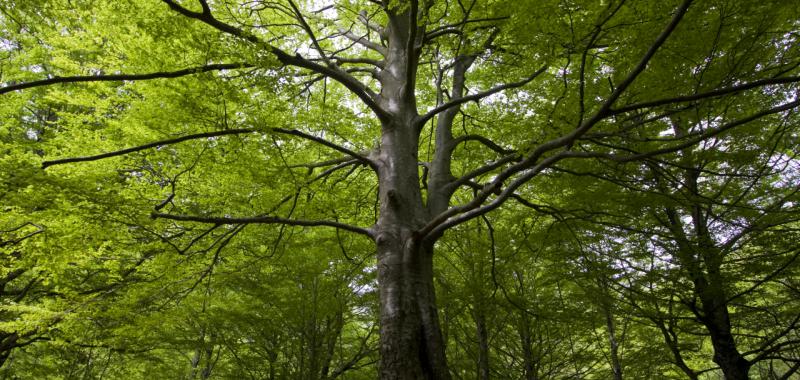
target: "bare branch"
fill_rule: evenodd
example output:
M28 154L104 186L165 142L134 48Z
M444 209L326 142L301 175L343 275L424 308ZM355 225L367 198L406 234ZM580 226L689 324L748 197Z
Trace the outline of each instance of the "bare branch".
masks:
M219 136L257 132L259 130L251 127L244 129L236 129L210 132L187 135L172 139L158 141L142 145L101 154L91 156L73 157L42 162L42 168L45 169L51 166L79 162L94 161L117 156L157 147L174 144L190 140L207 138Z
M377 167L376 163L368 158L354 151L339 145L333 143L319 137L317 137L301 131L279 128L270 128L272 132L296 136L319 143L320 144L346 154L369 166L375 170Z
M454 34L461 35L463 32L463 28L466 24L506 20L511 17L506 16L494 17L474 19L465 19L458 23L441 26L433 29L427 32L424 37L424 42L429 42L434 39L447 34Z
M384 62L372 59L360 57L333 57L332 59L338 64L367 64L375 66L379 68L384 68Z
M291 7L302 27L308 35L311 40L314 47L318 52L325 63L329 66L331 66L331 62L320 45L318 40L310 26L307 22L299 9L293 1L289 0L289 3Z
M469 203L459 206L452 207L435 218L419 231L421 237L436 236L448 228L482 215L499 207L505 200L513 195L515 190L534 177L557 162L567 158L591 158L606 159L618 162L627 162L641 160L655 156L679 151L695 145L700 142L720 134L735 127L757 120L766 116L793 109L800 106L800 99L795 101L765 110L696 135L692 135L687 141L672 146L641 153L625 155L591 152L563 151L548 157L536 164L531 166L529 161L534 157L539 158L546 151L541 149L545 144L541 145L528 158L497 175L494 181L484 186L483 190ZM511 182L492 201L484 205L489 196L498 192L504 181L523 169L525 173ZM463 184L466 179L463 177L456 182Z
M342 156L344 157L335 158L327 160L322 161L299 164L289 165L288 168L306 168L310 171L317 168L332 166L346 162L354 161L353 157ZM360 155L364 156L369 155L363 151Z
M677 103L690 102L745 91L751 89L769 85L793 83L800 82L800 77L782 77L780 78L768 78L729 87L721 88L706 92L689 95L680 96L633 104L614 109L609 110L610 115L615 115L642 109Z
M485 165L465 174L454 181L448 184L448 187L452 189L466 184L473 179L479 176L483 175L500 168L507 164L520 160L520 156L517 154L510 154L499 159L489 164Z
M245 63L232 63L228 64L215 64L202 66L167 72L157 72L142 74L119 74L60 77L58 76L46 79L10 85L4 87L0 87L0 95L14 91L30 88L62 83L94 82L113 81L140 80L146 80L164 78L173 78L212 71L225 70L254 67L253 65Z
M358 16L358 20L368 28L374 31L378 34L381 39L386 39L386 32L384 28L379 25L372 22L367 16L367 12L362 10Z
M221 31L249 41L258 44L264 43L254 35L248 33L236 27L222 22L213 17L209 9L207 12L205 6L203 12L194 12L178 4L172 0L161 0L165 3L173 10L187 17L199 20Z
M165 219L179 221L183 221L224 225L247 224L278 224L294 226L307 226L311 227L318 226L326 226L361 234L373 238L373 231L370 229L334 221L316 220L304 220L292 219L270 216L238 217L209 217L186 215L178 215L153 212L150 216L155 219Z

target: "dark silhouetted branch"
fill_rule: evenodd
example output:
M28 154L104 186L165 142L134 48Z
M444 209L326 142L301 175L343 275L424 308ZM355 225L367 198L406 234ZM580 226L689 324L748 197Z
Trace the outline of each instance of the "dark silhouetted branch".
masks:
M660 99L652 101L637 103L610 110L610 114L614 115L642 109L678 103L690 102L700 100L727 95L765 86L779 84L784 84L800 82L800 77L783 77L779 78L768 78L738 85L713 90L706 92L689 95Z
M270 216L238 217L208 217L188 215L182 215L168 214L153 212L150 216L155 219L165 219L177 221L183 221L224 225L247 224L278 224L294 226L307 226L311 227L320 226L326 226L358 233L373 238L373 232L369 229L334 221L316 220L304 220L292 219Z
M226 70L244 68L249 68L255 66L244 63L232 63L230 64L215 64L202 66L175 71L157 72L142 74L126 74L94 75L82 76L56 77L40 80L10 85L0 88L0 95L14 91L35 87L38 87L62 83L97 82L109 81L146 80L164 78L173 78L212 71Z
M246 129L236 129L219 131L202 133L183 136L177 138L159 141L138 146L101 154L90 156L74 157L42 162L42 168L44 169L51 166L70 163L81 162L94 161L117 156L157 147L174 144L190 140L215 137L220 136L236 134L251 133L259 130L250 127Z

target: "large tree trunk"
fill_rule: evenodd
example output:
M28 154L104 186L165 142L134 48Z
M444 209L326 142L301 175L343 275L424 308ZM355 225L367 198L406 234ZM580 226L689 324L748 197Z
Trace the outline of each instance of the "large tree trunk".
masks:
M387 69L383 90L388 109L392 110L395 118L383 124L380 152L377 158L378 165L380 216L374 232L378 255L378 279L380 299L380 379L448 379L449 375L445 358L444 346L438 319L433 278L433 242L429 241L423 244L416 233L429 220L429 214L424 206L419 185L418 162L418 131L413 123L417 116L415 104L402 95L405 90L404 78L395 77L405 69Z
M411 7L398 14L390 13L386 29L387 43L384 68L379 75L381 85L380 106L392 116L381 120L381 143L376 160L379 184L380 215L374 230L378 256L378 280L380 299L380 378L384 380L399 379L450 379L445 356L445 349L438 318L433 279L433 247L435 239L428 239L424 244L416 233L431 218L421 195L419 170L418 149L420 131L414 93L419 52L415 47L421 40L423 31L417 29L415 21L416 9Z
M428 249L420 249L409 234L410 230L397 236L389 236L385 234L378 237L379 256L378 273L378 280L380 284L380 351L381 357L380 378L384 380L395 379L450 379L445 358L444 343L441 334L435 301L432 271L432 252Z
M715 242L709 223L710 209L708 205L698 200L704 197L701 191L700 180L702 173L702 164L698 163L690 149L683 151L683 165L685 165L684 182L686 189L692 197L688 208L693 235L687 235L680 217L675 208L667 208L666 213L672 231L679 248L677 252L681 265L693 283L694 296L701 301L700 307L693 305L693 311L709 333L714 351L713 361L719 365L727 380L749 380L749 370L752 365L739 351L733 335L728 308L728 296L726 290L726 281L721 272L724 255ZM679 121L673 120L673 126L676 136L685 136L688 130Z

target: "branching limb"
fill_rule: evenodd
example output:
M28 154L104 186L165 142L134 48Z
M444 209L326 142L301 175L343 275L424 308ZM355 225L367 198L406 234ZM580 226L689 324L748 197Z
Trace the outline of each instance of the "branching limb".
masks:
M378 169L376 163L368 158L354 151L326 140L298 130L278 128L272 128L271 131L276 133L292 135L316 142L320 144L346 154L369 166L374 169Z
M545 71L549 66L543 66L526 79L516 82L509 83L497 86L488 90L467 96L457 98L438 106L417 118L416 123L419 126L423 125L434 116L451 108L471 101L477 101L484 98L507 89L516 88L523 86L533 80Z
M448 184L449 188L456 188L466 184L470 181L479 176L483 175L500 168L512 162L519 161L520 157L516 154L509 154L489 164L483 166L465 174L452 182Z
M385 29L379 25L372 22L368 17L366 11L361 11L358 16L358 20L363 24L369 29L377 33L380 38L385 40L387 38Z
M12 246L18 244L27 239L44 232L45 228L38 224L31 222L26 222L18 226L7 230L0 230L0 235L7 233L9 234L13 232L18 231L28 226L31 226L35 228L35 230L26 234L22 236L7 240L0 239L0 247L8 246Z
M577 128L568 134L541 144L523 160L516 164L509 167L496 176L494 180L469 203L451 208L436 217L419 231L420 236L427 238L433 236L438 236L448 228L484 214L499 207L519 187L553 164L568 157L582 157L600 155L592 153L566 151L555 154L540 161L545 153L562 147L569 147L578 138L587 132L598 122L609 116L609 112L614 103L646 68L648 63L679 24L693 0L685 0L678 8L670 21L660 33L634 68L609 96L597 111ZM496 193L506 180L523 171L524 173L511 182L500 194L490 202L483 205L490 195ZM436 108L419 119L424 120L447 108L448 103ZM545 70L545 66L532 76L530 81ZM650 151L645 157L658 154ZM459 101L470 97L454 100Z
M503 16L501 17L494 17L471 19L465 18L459 23L445 25L432 29L424 34L424 42L429 42L439 37L449 34L462 35L464 26L471 23L480 23L485 22L502 21L511 18L507 16Z
M317 168L327 167L347 162L351 162L355 160L351 157L344 156L342 157L336 158L322 161L305 163L301 164L296 164L287 166L287 168L293 169L294 168L306 168L312 171ZM360 155L364 156L369 155L365 152L361 152Z
M201 66L174 71L162 72L157 72L142 74L126 74L94 75L82 76L56 77L40 80L10 85L4 87L0 87L0 95L14 91L30 88L50 85L62 83L99 82L137 80L146 80L164 78L174 78L201 73L213 71L237 69L254 67L253 65L245 63L231 63L229 64L216 64Z
M208 217L188 215L182 215L168 214L153 212L150 216L155 219L165 219L179 221L183 221L224 225L247 224L280 224L294 226L307 226L311 227L318 226L326 226L349 231L367 236L373 238L373 230L335 221L317 220L306 220L292 219L270 216L238 217Z
M477 197L470 202L460 206L453 207L436 217L420 231L420 236L436 236L448 228L479 216L497 208L521 186L544 170L557 162L567 158L589 158L606 159L618 162L628 162L641 160L660 155L680 151L733 128L773 114L786 111L800 106L800 99L795 101L760 112L693 136L683 143L642 153L625 155L591 152L563 151L548 157L542 160L533 166L529 166L530 157L500 173L493 182L487 184ZM523 169L524 173L509 183L507 187L501 191L499 195L490 202L483 205L490 195L495 194L504 181ZM538 152L542 145L533 152L532 157L540 158L544 151ZM459 179L462 185L464 180Z
M332 57L332 60L338 64L366 64L374 66L380 68L384 68L384 62L372 59L360 57Z
M311 40L312 44L317 51L320 55L322 59L328 66L333 66L322 47L320 45L318 40L310 26L301 12L294 2L295 1L289 0L289 3L297 19Z
M770 281L779 275L791 265L800 255L800 250L795 250L794 254L780 266L770 273L764 277L758 280L752 285L746 289L741 291L727 299L726 303L730 303L734 300L748 294L757 289L757 288Z
M225 33L244 39L257 45L266 47L282 64L306 69L327 76L343 85L361 100L382 120L387 119L391 116L376 103L377 95L365 85L349 74L335 67L324 66L305 58L298 54L293 55L276 47L261 41L258 37L239 28L220 21L213 16L210 11L194 12L178 4L172 0L161 0L173 10L187 17L196 19Z
M208 6L203 6L203 12L194 12L184 7L172 0L161 0L165 3L173 10L187 17L199 20L221 31L257 44L261 44L263 43L259 38L254 35L247 33L243 30L220 21L213 17Z

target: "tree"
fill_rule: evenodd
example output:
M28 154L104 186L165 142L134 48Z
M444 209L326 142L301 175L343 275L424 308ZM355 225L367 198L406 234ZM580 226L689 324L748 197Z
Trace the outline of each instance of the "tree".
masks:
M634 162L693 149L705 141L746 127L762 119L785 117L800 104L792 94L797 84L796 9L783 1L734 4L725 1L639 2L398 1L282 2L179 1L110 3L98 1L66 2L52 0L9 4L3 8L3 26L9 36L3 43L6 110L16 120L5 134L45 140L37 154L9 142L15 158L2 164L12 172L15 193L33 183L84 190L87 178L102 183L88 198L95 212L105 213L129 233L175 244L214 238L226 243L254 224L282 226L268 237L280 243L288 227L328 227L366 237L374 242L379 300L381 379L450 378L434 292L434 252L447 231L498 209L511 199L528 205L537 185L556 173L556 164L575 161ZM722 120L698 124L686 132L662 139L664 120L710 107L736 110ZM34 128L29 119L49 108L58 114ZM358 179L359 189L340 190L353 172L372 174ZM706 47L697 36L709 36L715 43ZM289 95L309 93L307 104ZM36 161L48 170L46 174L34 170ZM127 190L116 197L113 190L123 184ZM90 168L76 164L101 160ZM154 260L151 253L133 260ZM104 160L125 155L124 161Z

